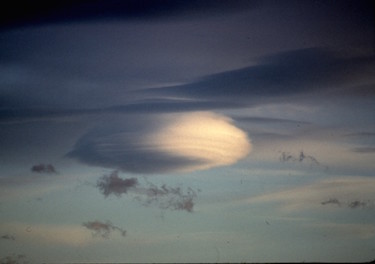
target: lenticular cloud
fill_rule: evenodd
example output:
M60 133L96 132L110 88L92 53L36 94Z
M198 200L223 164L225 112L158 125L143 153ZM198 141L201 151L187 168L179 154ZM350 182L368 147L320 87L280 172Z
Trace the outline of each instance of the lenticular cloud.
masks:
M229 118L210 112L194 112L190 113L169 114L154 116L142 116L135 119L117 120L106 124L84 135L76 144L73 151L67 155L84 163L117 169L129 172L140 173L160 173L189 171L205 169L218 166L230 165L245 157L251 151L251 144L245 132L234 126Z

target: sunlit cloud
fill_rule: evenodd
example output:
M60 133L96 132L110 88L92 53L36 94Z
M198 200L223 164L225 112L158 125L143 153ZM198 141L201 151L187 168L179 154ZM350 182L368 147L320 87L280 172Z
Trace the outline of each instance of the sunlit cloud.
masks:
M232 124L232 120L224 116L210 112L193 112L184 113L157 115L150 117L141 116L136 120L122 119L114 121L88 133L77 142L72 152L68 153L68 156L75 158L82 162L93 165L107 167L135 173L158 173L183 172L206 169L219 166L231 165L248 155L251 150L251 144L247 134Z

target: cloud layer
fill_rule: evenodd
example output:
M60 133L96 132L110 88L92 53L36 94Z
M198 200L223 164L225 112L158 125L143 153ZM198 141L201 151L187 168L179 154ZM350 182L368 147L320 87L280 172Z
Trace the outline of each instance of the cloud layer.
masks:
M283 191L266 194L248 199L246 202L273 202L281 205L281 209L288 211L317 209L322 207L326 208L330 208L329 205L344 208L355 209L359 208L368 209L373 208L375 197L373 190L375 186L375 179L368 177L358 177L345 177L321 180L314 183L288 189Z
M111 123L106 124L84 135L76 144L73 150L67 155L84 163L137 173L158 173L181 172L205 169L218 166L230 165L245 157L251 151L251 144L245 132L234 126L229 118L210 112L193 112L189 113L170 114L140 117L136 120L121 118Z

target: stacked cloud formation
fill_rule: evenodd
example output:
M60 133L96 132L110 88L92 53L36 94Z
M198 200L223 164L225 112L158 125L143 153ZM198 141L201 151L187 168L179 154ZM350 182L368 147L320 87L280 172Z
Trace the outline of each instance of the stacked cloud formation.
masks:
M83 136L76 144L73 151L67 155L73 157L84 163L137 173L162 173L191 171L232 164L245 157L251 151L251 145L246 133L233 125L230 119L224 116L210 112L194 112L190 113L166 114L152 117L148 116L140 116L137 120L125 119L117 120L104 124Z

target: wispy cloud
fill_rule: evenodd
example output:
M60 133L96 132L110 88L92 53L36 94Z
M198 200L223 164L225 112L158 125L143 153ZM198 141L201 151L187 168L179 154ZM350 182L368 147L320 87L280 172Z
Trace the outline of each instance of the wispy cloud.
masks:
M0 258L0 263L5 264L24 264L29 263L27 259L26 255L22 254L14 254Z
M14 242L15 238L13 235L5 234L0 237L0 238L4 240L13 240Z
M4 16L0 21L0 28L17 27L28 25L58 23L110 19L130 20L151 19L159 19L172 17L175 19L186 16L213 15L217 13L230 12L253 8L258 5L258 1L245 1L241 0L233 2L225 0L219 1L206 0L205 2L193 0L187 2L166 0L162 1L148 0L143 0L142 2L134 1L118 1L110 0L108 1L98 1L63 3L56 5L51 4L40 1L36 1L33 5L26 3L22 15L17 12L18 6L11 3L5 9Z
M335 198L329 198L331 199L321 202L322 205L334 205L341 206L353 209L363 208L362 209L368 208L369 209L374 208L374 201L368 200L349 200L345 202L342 202Z
M192 98L202 99L209 98L218 100L231 101L236 100L240 103L246 101L248 106L272 101L276 98L286 97L285 96L309 94L323 91L332 87L339 87L339 91L345 88L346 92L351 95L356 95L357 91L356 87L365 84L374 83L375 79L373 69L375 62L374 56L362 57L339 57L336 53L321 49L314 48L310 49L303 49L280 53L262 59L257 65L207 76L196 82L178 86L155 89L150 89L149 92L155 95L186 96ZM368 93L373 95L373 88L367 87Z
M172 187L165 184L161 185L160 187L148 181L142 186L136 178L123 179L118 176L118 171L114 171L109 175L103 175L97 182L96 186L106 198L110 195L112 195L119 197L125 194L130 193L134 195L134 199L138 201L145 206L155 206L161 209L176 210L183 210L189 212L193 212L194 200L197 196L197 192L189 187L185 191L180 187Z
M82 225L93 232L93 236L99 236L103 238L109 238L110 235L112 231L117 231L119 232L121 236L126 236L126 230L114 225L109 221L103 222L95 220L96 221L91 221L83 223Z
M148 187L143 190L139 190L139 193L144 192L142 196L136 196L136 199L141 202L144 206L155 205L161 209L178 210L184 210L188 212L193 212L194 203L193 199L197 197L197 192L190 187L184 192L182 188L178 187L170 187L164 184L160 187L148 182Z
M53 165L49 164L44 164L40 163L42 164L35 165L31 167L31 171L33 172L40 173L53 174L57 173L57 172Z
M117 196L120 196L125 193L131 188L135 188L138 184L138 180L136 178L122 179L118 176L118 171L114 171L109 175L105 175L100 178L96 185L105 197L110 196L108 195L113 194Z
M311 155L307 155L302 151L300 151L299 155L295 155L287 152L281 152L279 159L282 162L306 162L311 164L312 165L321 165L315 157Z
M375 153L375 147L356 147L358 148L353 148L352 151L358 153Z
M374 191L375 185L375 179L364 177L341 177L329 179L321 180L314 183L304 185L279 191L245 199L240 202L243 203L275 203L283 210L287 212L299 210L307 210L318 209L323 207L325 208L329 205L334 205L342 209L371 208L375 199L375 195Z

